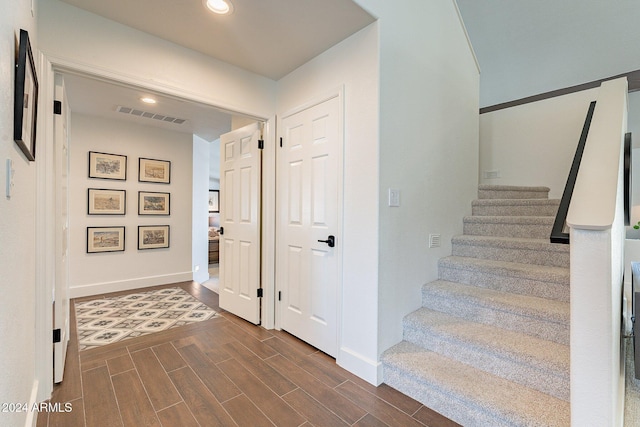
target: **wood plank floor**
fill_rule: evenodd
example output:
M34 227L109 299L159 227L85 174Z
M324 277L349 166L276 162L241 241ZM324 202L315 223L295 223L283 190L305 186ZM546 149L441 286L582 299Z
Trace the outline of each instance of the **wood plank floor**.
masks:
M385 385L375 387L337 366L332 358L285 332L264 329L250 324L218 308L218 295L192 281L154 288L179 286L221 314L221 317L96 348L78 352L75 325L75 309L71 306L72 328L64 381L55 387L51 403L72 404L71 412L40 412L37 427L180 426L330 426L411 426L450 427L456 424L410 398ZM94 296L71 302L98 298Z

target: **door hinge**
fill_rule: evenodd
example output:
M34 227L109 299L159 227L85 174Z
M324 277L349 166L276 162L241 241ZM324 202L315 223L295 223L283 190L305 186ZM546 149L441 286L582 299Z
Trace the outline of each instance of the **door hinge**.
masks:
M263 296L263 290L264 289L261 288L257 289L257 296L258 298L262 298Z
M283 147L283 139L284 138L280 137L280 147Z
M224 235L224 227L220 227L219 231L219 235Z
M54 100L53 111L54 109L54 114L59 115L63 114L62 113L62 105L61 101Z
M259 141L258 139L258 148L262 150L263 148L264 150L264 140L260 139Z
M57 343L61 342L61 329L54 329L53 332L53 343Z
M282 295L281 291L278 291L278 301L281 301L281 295L282 297L281 293Z

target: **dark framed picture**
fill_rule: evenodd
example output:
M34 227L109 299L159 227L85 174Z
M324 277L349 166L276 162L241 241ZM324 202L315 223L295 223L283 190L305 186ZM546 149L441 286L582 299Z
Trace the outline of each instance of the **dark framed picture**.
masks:
M125 251L125 226L117 226L115 227L87 227L87 253L115 252L117 251Z
M141 250L150 249L169 248L169 235L170 229L169 225L158 225L156 226L138 226L138 249Z
M87 213L90 215L126 215L126 190L97 189L93 188L88 188L88 209Z
M127 156L121 155L97 152L93 152L89 151L89 178L93 178L117 180L126 180Z
M14 110L14 139L29 161L35 161L36 141L37 106L38 98L38 82L34 59L27 31L20 29L19 44L16 60L15 77Z
M209 190L209 197L208 201L209 211L211 213L218 213L219 211L219 190Z
M170 215L170 193L154 192L148 192L138 191L138 215Z
M139 158L139 182L146 182L170 184L171 161L143 158Z

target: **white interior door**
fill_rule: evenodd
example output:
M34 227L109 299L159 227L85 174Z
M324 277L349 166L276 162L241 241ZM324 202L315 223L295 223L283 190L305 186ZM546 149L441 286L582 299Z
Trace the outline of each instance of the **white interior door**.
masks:
M342 140L339 98L335 97L282 119L280 134L282 138L282 147L278 153L278 203L277 260L276 281L280 299L280 327L334 357L337 351L337 313L338 291L341 278L340 203L340 191L342 183Z
M260 277L260 253L261 165L261 151L259 144L261 129L259 123L254 123L221 136L220 141L221 156L220 197L220 222L223 232L220 238L220 270L219 303L220 307L255 324L260 324L260 299L257 293L261 286Z
M55 198L55 264L54 305L54 330L60 329L60 341L54 344L54 382L58 383L63 380L64 368L69 337L69 273L68 258L69 254L68 243L69 230L68 199L69 156L68 147L68 127L70 118L63 79L61 75L55 75L55 100L60 102L59 113L54 114L54 145L55 189L56 193Z

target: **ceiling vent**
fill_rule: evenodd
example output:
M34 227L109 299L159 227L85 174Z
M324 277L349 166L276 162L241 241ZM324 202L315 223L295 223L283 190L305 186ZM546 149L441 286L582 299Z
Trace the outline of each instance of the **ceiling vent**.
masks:
M180 125L184 123L187 119L176 118L171 116L167 116L151 112L143 111L139 109L131 108L129 107L117 106L115 111L125 114L152 119L164 122L172 123Z

